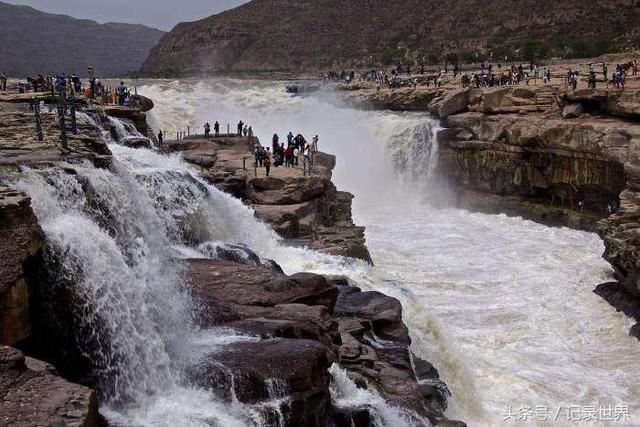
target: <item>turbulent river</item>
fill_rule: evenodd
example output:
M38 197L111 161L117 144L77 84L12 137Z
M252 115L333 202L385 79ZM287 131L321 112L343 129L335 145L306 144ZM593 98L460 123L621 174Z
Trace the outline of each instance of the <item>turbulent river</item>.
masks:
M32 196L34 208L47 237L48 256L65 256L62 278L85 273L77 291L88 300L83 328L100 327L87 351L97 363L103 397L101 410L114 425L262 425L260 408L220 402L205 390L193 388L183 378L184 368L215 345L247 339L228 330L199 331L191 324L189 298L178 289L180 266L173 259L201 254L202 246L183 244L184 224L192 224L188 232L194 242L245 243L263 257L275 259L289 273L300 271L347 275L363 288L379 290L401 299L413 342L412 351L435 364L454 395L447 415L475 426L509 424L510 415L525 407L549 416L545 423L565 424L570 408L628 407L627 424L640 424L640 345L626 334L631 322L590 291L598 284L611 278L611 268L600 258L604 247L595 234L547 227L515 218L430 207L447 193L430 185L438 152L434 139L438 123L424 114L357 111L341 105L327 93L302 98L286 95L285 84L231 80L185 81L137 81L138 91L156 101L149 121L169 137L181 130L201 131L205 121L234 129L239 119L249 124L265 146L273 134L302 133L309 139L318 133L320 149L338 155L334 179L340 189L355 193L354 220L367 228L367 241L376 267L285 245L241 203L209 186L178 155L162 156L147 149L135 150L111 143L115 163L108 172L84 164L74 176L55 171L24 171L13 184ZM377 422L393 427L404 424L403 412L386 405L373 393L358 391L340 369L332 367L334 400L344 405L366 402L378 409ZM115 122L120 138L135 133L128 125Z
M283 84L226 80L222 81L165 81L148 83L139 90L156 101L156 121L168 134L218 120L224 130L228 122L233 130L239 118L250 125L266 146L274 132L284 137L289 131L320 136L320 149L336 154L338 162L334 178L339 188L355 193L354 217L357 224L366 226L368 243L376 266L370 270L361 267L349 273L360 283L400 298L414 342L412 350L435 363L454 395L449 415L479 426L508 422L511 413L530 406L541 421L548 412L547 422L565 423L572 408L588 411L590 407L629 406L629 423L640 424L639 344L628 336L630 322L592 292L594 286L611 278L611 267L601 258L603 244L595 234L548 227L516 218L429 207L431 197L445 197L428 186L438 148L432 141L438 124L424 114L357 111L341 106L328 96L292 97L285 94ZM309 266L323 272L329 266Z

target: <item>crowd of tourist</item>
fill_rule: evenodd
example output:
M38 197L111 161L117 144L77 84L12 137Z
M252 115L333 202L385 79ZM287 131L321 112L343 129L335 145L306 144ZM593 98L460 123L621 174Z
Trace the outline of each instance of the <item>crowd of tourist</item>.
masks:
M131 97L131 91L121 82L116 88L106 87L100 77L96 76L93 67L88 67L87 86L78 75L74 73L70 75L63 73L55 75L48 75L38 74L34 76L19 79L16 84L15 88L18 93L39 92L51 92L65 99L82 96L93 99L98 99L107 104L127 105L130 101ZM5 73L0 74L0 91L7 91L7 77Z
M411 87L415 88L420 84L426 86L440 87L449 82L456 82L463 87L483 88L501 86L528 85L541 83L545 85L554 83L554 78L559 79L558 73L554 76L551 66L542 67L532 61L525 65L513 63L504 66L500 63L482 62L471 66L477 69L471 72L465 72L460 64L454 64L452 71L453 79L446 63L443 68L426 76L424 66L413 70L417 72L413 75L411 67L399 65L390 69L376 69L363 72L350 71L328 72L323 75L325 81L340 81L348 84L363 83L373 83L379 91L383 87L393 90L404 87ZM599 81L618 89L624 89L627 75L638 75L638 61L634 59L624 64L616 64L614 73L608 75L608 65L603 61L601 70L597 70L593 63L589 64L588 70L584 76L589 89L595 89ZM578 67L568 69L564 77L565 85L574 89L578 87L581 77L580 71Z
M290 131L286 137L286 147L284 142L280 142L280 138L277 134L273 134L271 147L264 147L256 140L252 140L255 163L255 167L264 167L266 171L266 175L269 176L272 167L277 167L298 168L301 164L310 169L313 161L313 153L317 152L318 148L319 136L315 135L310 144L307 140L300 132L296 136ZM224 135L229 137L233 136L237 137L254 138L253 127L241 120L237 123L236 132L232 135ZM210 123L206 122L203 127L205 139L210 139L212 127ZM216 120L213 125L214 137L220 137L220 124ZM157 136L159 143L162 144L164 140L164 134L161 130Z
M311 167L313 160L313 154L318 150L318 135L314 136L310 144L301 133L295 136L290 131L287 136L287 145L285 148L285 143L280 141L280 137L275 133L272 138L272 146L266 148L259 144L256 145L254 150L255 162L256 167L264 167L266 171L266 175L269 176L271 167L281 167L298 168L302 161L303 167Z

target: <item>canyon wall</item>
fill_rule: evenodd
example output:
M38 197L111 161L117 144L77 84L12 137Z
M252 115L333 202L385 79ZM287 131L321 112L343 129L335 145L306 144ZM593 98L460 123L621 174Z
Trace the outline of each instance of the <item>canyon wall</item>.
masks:
M443 128L438 135L438 183L453 203L459 207L491 213L505 213L524 217L553 226L564 226L598 232L602 238L606 248L604 256L614 269L617 282L600 286L596 291L617 308L640 321L640 266L638 259L640 222L637 217L640 212L640 89L617 90L607 89L571 91L557 86L481 88L480 89L430 90L432 99L428 104L421 103L413 104L413 109L427 110L441 119ZM402 96L395 93L395 98L413 100L428 99L427 95ZM640 337L640 328L635 326L630 333ZM362 97L350 97L360 102Z
M179 24L156 45L141 69L144 74L165 76L198 75L222 71L282 71L305 72L334 69L361 69L383 65L434 63L441 63L447 54L469 61L477 60L476 51L493 52L496 58L515 55L516 50L540 57L547 52L551 56L584 55L579 57L594 56L626 46L638 39L638 22L640 10L627 0L596 2L580 0L571 3L498 0L454 0L446 2L431 0L397 0L392 4L379 0L340 1L336 0L254 0L237 8L199 21ZM608 29L605 36L593 28Z

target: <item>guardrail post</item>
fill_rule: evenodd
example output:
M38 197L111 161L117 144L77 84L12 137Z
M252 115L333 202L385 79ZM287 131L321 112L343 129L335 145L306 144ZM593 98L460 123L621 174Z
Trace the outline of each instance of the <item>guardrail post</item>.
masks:
M61 143L63 148L66 149L68 148L66 129L65 115L64 108L62 102L62 98L59 96L58 101L57 109L61 134Z
M75 98L73 95L70 97L70 101L71 107L70 105L71 123L72 133L75 135L79 134L78 133L77 127L76 108L75 102Z
M34 112L35 124L38 141L43 142L44 138L42 127L40 112L39 108L39 104L38 100L32 99L31 103Z

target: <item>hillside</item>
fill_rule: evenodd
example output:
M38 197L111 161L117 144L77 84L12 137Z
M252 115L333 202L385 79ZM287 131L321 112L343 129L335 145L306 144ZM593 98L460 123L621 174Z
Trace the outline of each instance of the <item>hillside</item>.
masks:
M253 0L247 4L197 22L180 24L162 38L143 65L143 73L166 75L191 74L233 70L254 71L295 71L371 65L396 62L401 59L415 64L438 62L447 56L472 59L491 50L497 57L516 54L520 56L589 56L608 51L615 51L636 45L640 37L640 8L629 0L611 0L605 3L586 0L540 2L536 0L450 0L446 2L431 0L396 0L391 2L380 0Z
M12 76L22 76L40 73L57 73L64 72L86 74L87 65L93 65L100 76L118 76L133 71L137 71L151 49L165 32L141 25L119 24L115 23L99 24L93 21L76 19L66 16L45 13L26 6L16 6L0 2L0 71Z

